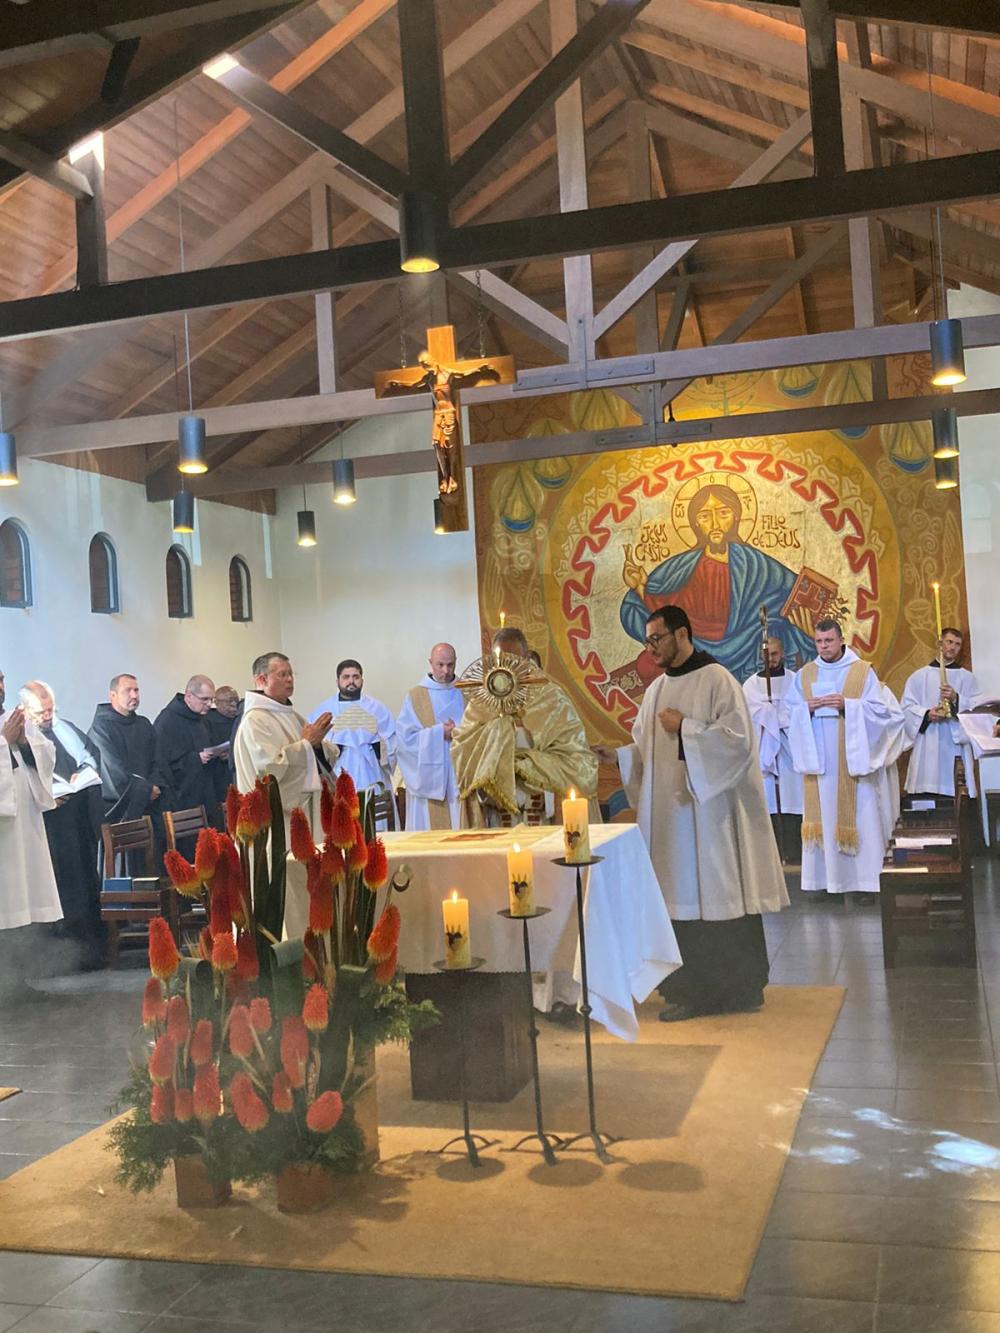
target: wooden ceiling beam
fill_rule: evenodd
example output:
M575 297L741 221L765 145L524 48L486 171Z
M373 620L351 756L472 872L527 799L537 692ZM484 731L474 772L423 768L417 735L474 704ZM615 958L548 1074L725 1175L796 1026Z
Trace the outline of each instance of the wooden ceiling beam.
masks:
M837 17L872 23L903 25L964 34L972 37L1000 35L1000 8L995 0L948 0L945 5L938 0L832 0L830 8ZM768 0L791 10L798 10L800 0Z
M798 83L770 78L758 69L737 63L703 49L684 45L663 34L641 25L629 30L623 40L629 46L670 62L723 81L735 87L746 88L758 95L804 110L809 108L808 89Z
M843 174L846 170L838 53L835 21L830 9L829 0L800 0L800 10L805 34L815 172L818 176L830 178Z
M586 209L589 201L586 125L580 79L576 79L567 85L555 102L556 146L560 213ZM583 363L593 358L595 351L593 278L591 256L588 252L566 253L561 247L569 361ZM578 14L576 0L548 0L551 49L558 50L570 45L578 35Z
M83 173L59 158L48 155L27 139L9 130L0 130L0 159L37 178L75 200L90 197L92 193L90 185Z

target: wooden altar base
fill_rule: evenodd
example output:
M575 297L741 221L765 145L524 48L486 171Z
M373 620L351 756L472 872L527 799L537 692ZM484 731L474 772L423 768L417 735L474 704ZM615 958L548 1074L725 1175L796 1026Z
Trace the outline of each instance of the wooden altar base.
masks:
M478 973L460 978L466 990L467 1054L466 1086L470 1102L510 1102L531 1078L530 1030L525 1000L525 981L523 973ZM460 994L456 979L446 974L407 974L406 991L411 1001L430 999L441 1012L440 1023L415 1035L410 1048L411 1087L413 1100L460 1101Z

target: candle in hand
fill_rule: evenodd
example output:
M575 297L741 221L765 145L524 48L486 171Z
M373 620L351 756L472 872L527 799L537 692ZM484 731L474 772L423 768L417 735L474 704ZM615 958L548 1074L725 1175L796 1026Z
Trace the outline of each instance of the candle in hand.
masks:
M535 911L532 855L529 849L522 850L516 842L507 854L509 909L512 916L531 916Z
M937 635L939 642L942 637L942 622L940 598L940 585L938 581L933 581L932 586L934 598Z
M565 859L572 863L587 863L591 858L589 835L588 808L589 804L586 798L577 798L575 791L571 789L569 795L562 803L562 811L565 851Z
M471 963L471 954L469 934L469 900L458 896L458 891L454 890L449 898L443 900L443 914L445 937L445 961L448 968L468 968Z

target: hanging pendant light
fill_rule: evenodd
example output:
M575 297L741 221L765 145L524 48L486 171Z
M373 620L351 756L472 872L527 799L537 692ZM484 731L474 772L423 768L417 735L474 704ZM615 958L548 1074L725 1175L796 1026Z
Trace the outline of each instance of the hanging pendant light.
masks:
M944 490L956 489L959 483L958 468L958 460L956 456L945 458L935 458L934 463L935 489Z
M933 457L937 460L955 459L959 454L959 441L956 409L950 407L935 410L933 414Z
M175 494L173 502L173 533L178 534L189 534L195 531L194 519L195 506L193 493L182 490Z
M433 530L435 535L442 535L446 534L448 530L445 524L444 504L440 497L434 498L434 528Z
M17 458L15 437L12 432L0 431L0 486L7 487L19 485L19 479L17 469Z
M343 506L353 505L357 499L353 460L341 458L333 461L333 499L336 504Z
M317 545L315 512L305 507L297 513L297 524L298 530L297 545L301 547L313 547ZM305 496L303 487L303 503L305 506Z
M964 382L967 377L964 358L964 346L961 321L953 318L935 320L930 326L930 345L932 365L931 383L937 386L952 386Z
M437 271L440 267L437 239L437 206L433 195L425 191L403 192L399 201L400 247L400 268L406 273L425 273Z
M208 469L204 454L206 431L205 419L198 416L186 415L178 419L178 435L179 451L177 469L184 475L203 475Z

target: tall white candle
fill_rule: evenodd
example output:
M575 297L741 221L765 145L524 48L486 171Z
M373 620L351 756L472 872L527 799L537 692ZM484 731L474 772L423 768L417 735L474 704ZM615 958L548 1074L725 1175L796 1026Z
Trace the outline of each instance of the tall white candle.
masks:
M512 916L530 916L535 912L533 873L533 859L530 849L522 850L516 842L507 854L509 909Z
M443 915L445 938L445 963L450 968L468 968L471 963L471 951L469 931L469 899L459 897L458 891L454 890L449 898L443 900Z
M576 864L589 862L591 858L589 834L589 804L586 798L576 796L575 790L571 790L569 795L562 803L562 809L565 855L567 861Z

